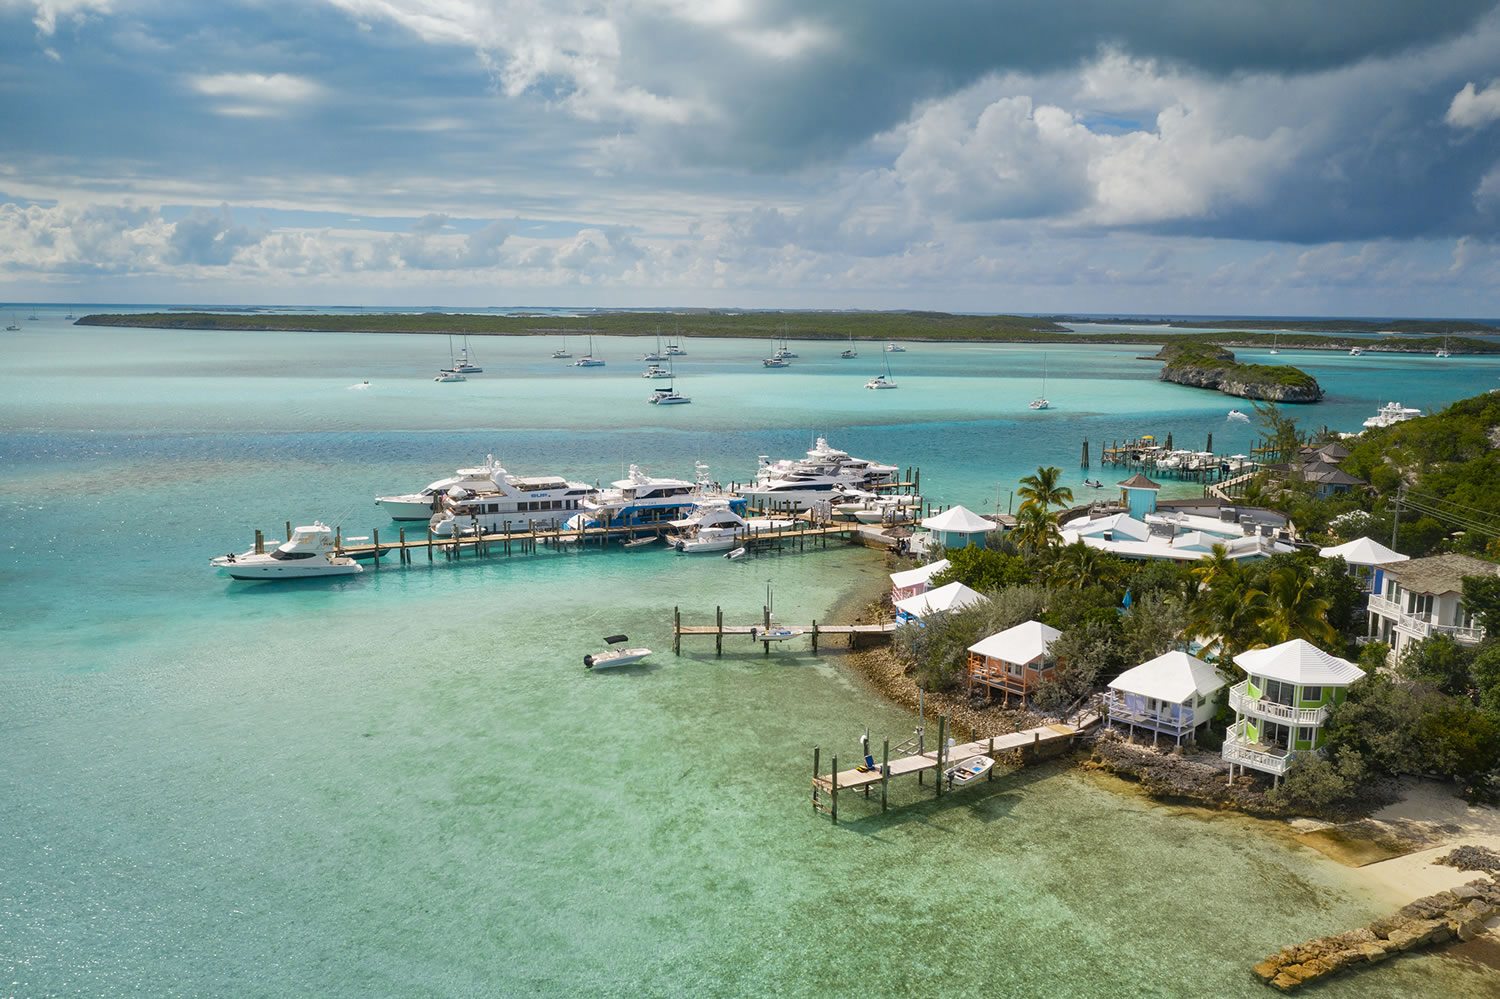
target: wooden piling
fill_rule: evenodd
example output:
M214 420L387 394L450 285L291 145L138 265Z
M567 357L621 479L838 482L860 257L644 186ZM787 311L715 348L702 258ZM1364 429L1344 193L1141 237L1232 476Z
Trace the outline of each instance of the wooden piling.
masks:
M716 634L715 643L716 657L722 657L723 629L723 614L721 606L716 606Z
M373 555L372 564L374 569L378 570L380 563L380 554L378 529L373 529Z
M264 554L264 540L262 531L256 528L254 540L254 552L257 554Z
M820 747L815 745L813 751L813 772L814 784L812 794L812 800L813 810L815 815L819 807L819 800L818 787L816 782L820 777L819 756L820 758Z
M1089 446L1088 441L1085 437L1082 444L1082 448L1081 467L1085 469L1090 468L1089 451Z
M885 738L883 746L881 790L881 807L883 812L887 810L887 792L889 777L889 738Z
M988 754L992 760L994 757L994 738L992 735L988 741ZM993 781L994 777L994 768L992 765L987 776L988 781Z
M680 656L681 638L680 607L674 606L673 617L674 626L673 645L674 655Z
M292 535L291 528L291 524L288 519L285 523L285 539L290 542Z
M836 826L837 822L837 812L838 774L837 757L835 753L831 758L832 773L830 783L831 788L830 795L830 808L832 821Z
M814 619L812 623L811 636L811 649L814 653L817 652L818 646L818 629L816 620Z
M398 529L398 538L400 545L398 552L398 559L400 564L405 564L409 563L410 555L406 545L405 533L404 526Z
M939 719L939 736L936 750L938 766L935 775L935 796L940 798L942 793L944 762L944 757L946 750L947 715L941 715Z

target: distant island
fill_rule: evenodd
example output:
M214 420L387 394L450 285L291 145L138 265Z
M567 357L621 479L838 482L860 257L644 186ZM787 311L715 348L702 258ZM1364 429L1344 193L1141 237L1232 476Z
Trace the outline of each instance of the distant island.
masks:
M1436 335L1470 334L1489 335L1500 334L1500 327L1467 320L1431 320L1395 319L1377 322L1348 319L1302 320L1275 320L1240 318L1209 320L1177 320L1142 318L1092 318L1049 315L1048 320L1064 324L1094 324L1098 323L1144 325L1159 325L1166 328L1270 330L1286 332L1343 333L1380 333Z
M686 312L602 312L579 316L489 315L454 312L347 314L211 312L199 311L84 315L76 325L138 328L244 331L408 333L489 336L576 335L683 336L698 338L788 338L804 340L902 340L909 341L1113 344L1160 346L1164 336L1154 333L1076 333L1055 319L1006 315L964 315L926 311L888 312L739 312L706 310ZM1426 333L1371 338L1280 332L1273 334L1248 330L1193 334L1193 342L1221 347L1249 349L1269 348L1346 351L1355 345L1372 352L1431 353L1435 347ZM1447 346L1454 353L1500 353L1500 343L1449 334ZM1500 332L1492 327L1479 327L1472 332Z
M1295 367L1287 365L1257 365L1238 362L1230 351L1200 342L1167 344L1153 359L1165 360L1160 379L1191 387L1213 389L1236 397L1285 403L1311 403L1320 401L1324 393L1316 379Z

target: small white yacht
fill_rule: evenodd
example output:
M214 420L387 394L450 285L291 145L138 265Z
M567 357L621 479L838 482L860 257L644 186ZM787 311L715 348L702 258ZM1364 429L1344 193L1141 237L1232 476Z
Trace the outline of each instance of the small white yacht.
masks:
M642 360L648 362L658 362L666 360L667 356L663 351L660 333L659 328L656 338L656 345L655 349L648 352L643 356ZM652 368L657 367L653 363Z
M1362 348L1355 346L1350 348L1349 352L1348 352L1350 356L1361 356L1363 352Z
M510 474L502 467L495 465L488 475L487 488L475 491L458 486L452 487L441 495L441 508L429 519L428 528L435 537L450 537L459 534L518 532L529 530L533 523L550 526L576 514L595 490L586 483L569 481L558 475L519 476Z
M700 466L699 482L663 477L654 477L636 465L630 465L628 477L612 482L611 486L582 501L582 510L567 522L568 528L599 527L658 527L685 516L698 502L721 495L729 500L730 507L736 514L743 514L747 505L745 498L720 493L706 478L706 468Z
M1046 396L1046 379L1047 375L1046 362L1046 357L1044 353L1043 373L1042 380L1042 392L1040 396L1032 400L1029 404L1029 408L1033 410L1046 410L1050 408L1050 403Z
M611 647L605 652L584 656L585 667L591 669L601 669L634 664L653 653L649 648L624 648L622 644L628 641L628 636L622 634L605 637L604 641Z
M720 496L706 498L695 504L686 517L668 522L675 531L664 538L665 543L678 552L688 554L727 551L737 548L746 535L760 531L784 529L794 525L794 521L787 519L756 518L747 520L734 511L731 499Z
M417 493L375 497L375 502L388 511L393 521L425 521L442 508L442 498L451 488L460 488L472 493L493 488L490 475L500 467L492 455L488 455L484 466L457 469L454 475L433 481Z
M1246 422L1250 422L1250 417L1243 412L1237 409L1231 409L1225 418L1230 421Z
M1435 357L1440 358L1447 358L1451 356L1451 353L1448 348L1447 343L1448 339L1445 335L1442 346L1435 352Z
M766 358L762 361L764 367L771 368L784 368L790 366L791 361L783 357L773 355L772 357Z
M905 347L893 342L889 342L885 346L884 350L891 353L898 352L907 352Z
M664 389L657 389L649 396L647 401L655 405L671 405L688 404L692 402L691 398L679 393L670 386Z
M1363 426L1367 428L1382 428L1422 416L1422 410L1416 408L1404 407L1398 402L1390 401L1379 409L1376 415L1364 421Z
M645 372L643 372L642 377L650 379L671 378L673 374L671 370L654 363L649 365Z
M459 372L450 370L444 370L432 379L436 382L463 382L467 380L465 375Z
M592 336L589 336L589 352L583 357L573 362L573 366L578 367L586 367L605 366L606 362L604 360L594 357L594 352Z
M290 539L271 551L259 553L252 550L239 555L231 554L211 559L209 565L223 570L235 580L280 580L358 574L364 570L353 558L337 554L333 529L318 521L312 525L295 527Z
M665 352L670 356L683 356L688 353L682 345L680 334L675 341L669 341Z

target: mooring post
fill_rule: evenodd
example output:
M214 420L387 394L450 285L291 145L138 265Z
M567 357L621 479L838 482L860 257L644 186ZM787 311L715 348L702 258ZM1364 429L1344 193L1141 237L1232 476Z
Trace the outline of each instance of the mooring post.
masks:
M716 606L716 656L722 656L723 624L723 615L721 606Z
M407 551L404 527L398 529L398 538L400 546L398 550L398 560L400 564L406 564L409 560L409 552Z
M817 782L821 775L819 765L820 747L815 745L813 752L813 777L812 804L814 813L818 812L819 804L819 790Z
M1207 440L1205 448L1205 451L1212 452L1213 448L1213 436L1211 431L1207 435Z
M1085 437L1082 444L1082 450L1081 467L1086 469L1090 467L1089 454L1089 446L1088 441Z
M427 530L426 541L426 546L429 563L433 563L433 535L430 526Z
M835 753L831 758L831 778L830 782L831 788L830 796L831 802L831 815L833 824L837 824L837 798L838 788L837 779L838 775L837 758Z
M680 618L680 608L674 605L673 620L674 631L673 646L674 655L680 656L681 633Z
M811 642L811 648L814 653L816 653L818 649L818 629L816 620L814 619L812 623Z
M988 754L993 760L994 756L994 737L990 736L988 742ZM988 774L988 780L991 781L994 779L993 770L993 765Z
M881 802L882 812L886 811L887 807L887 795L889 775L889 738L884 739L881 773Z
M254 538L253 549L256 554L264 554L264 545L263 534L261 530L256 529L254 533Z
M939 719L939 737L936 749L937 765L937 770L935 782L935 791L936 797L941 797L942 791L944 757L946 749L947 715L941 715Z
M380 563L380 554L378 529L372 529L373 541L373 558L372 560L374 569L378 570Z
M285 539L289 541L292 535L291 528L291 524L289 520L285 521Z

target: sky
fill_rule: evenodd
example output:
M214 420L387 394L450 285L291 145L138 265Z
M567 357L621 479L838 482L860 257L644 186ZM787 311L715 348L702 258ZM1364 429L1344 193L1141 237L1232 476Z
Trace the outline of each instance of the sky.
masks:
M1039 313L1500 317L1500 0L1234 0L829 0L213 0L0 0L0 300L31 302L880 309Z

